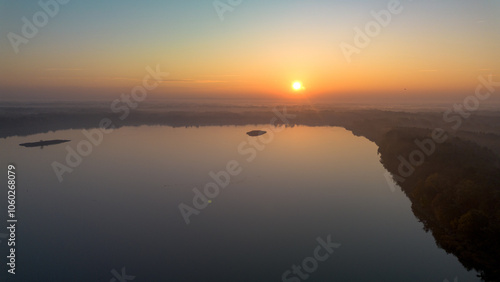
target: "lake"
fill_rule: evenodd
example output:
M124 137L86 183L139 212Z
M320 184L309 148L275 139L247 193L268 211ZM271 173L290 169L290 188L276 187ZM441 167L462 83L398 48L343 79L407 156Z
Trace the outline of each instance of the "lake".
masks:
M440 281L457 279L461 281L479 281L474 271L468 272L454 256L437 247L432 235L426 232L411 211L411 203L401 190L391 191L375 144L340 127L313 127L301 126L272 128L268 126L217 126L177 128L162 126L123 127L104 135L101 143L93 146L71 171L63 173L61 183L53 169L54 161L66 166L67 150L76 150L81 140L87 139L81 130L64 130L22 137L11 137L0 140L1 167L7 171L7 164L15 164L17 181L16 276L8 275L3 264L0 281L109 281L126 273L127 280L142 281ZM40 148L24 148L18 144L51 139L68 139L72 142ZM245 135L250 130L268 130L267 134L255 138ZM0 240L1 256L9 251L4 238ZM6 172L0 178L3 184L7 182ZM4 223L7 218L5 210L0 216Z

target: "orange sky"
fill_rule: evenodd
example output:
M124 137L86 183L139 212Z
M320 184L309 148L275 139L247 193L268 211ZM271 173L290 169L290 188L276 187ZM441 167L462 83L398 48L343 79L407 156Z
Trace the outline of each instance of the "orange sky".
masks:
M146 73L145 67L158 65L171 75L153 92L158 97L220 97L249 98L306 96L311 97L336 97L354 95L421 95L427 97L458 95L473 92L479 75L500 75L500 32L498 34L500 5L494 1L481 1L472 3L435 1L401 2L402 12L392 15L391 22L370 39L370 43L347 60L340 46L343 42L355 46L355 28L363 29L374 20L371 12L386 9L388 1L360 1L334 3L323 1L305 3L301 1L258 3L245 3L226 13L222 22L211 5L193 4L159 4L153 1L117 6L110 11L107 3L72 3L62 7L59 13L26 44L19 45L19 54L15 53L7 35L8 31L22 35L22 16L28 17L40 9L36 4L2 3L0 16L6 29L2 30L0 78L1 99L7 100L25 96L32 98L54 97L89 99L124 92L138 84ZM301 81L304 88L300 91L292 91L291 84L296 80Z

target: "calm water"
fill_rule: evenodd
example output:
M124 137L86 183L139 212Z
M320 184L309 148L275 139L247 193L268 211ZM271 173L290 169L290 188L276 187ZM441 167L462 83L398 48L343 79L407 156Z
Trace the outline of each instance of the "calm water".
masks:
M1 268L0 281L111 281L114 268L119 274L124 266L128 275L135 276L134 281L281 281L284 272L305 261L312 273L302 270L308 281L451 281L477 281L473 272L467 272L455 257L438 248L431 234L425 232L411 211L411 204L401 191L391 192L384 176L385 170L379 162L376 145L341 128L329 127L294 127L252 139L244 133L260 126L180 128L144 126L122 128L104 136L103 142L92 150L72 172L63 175L63 183L59 182L51 165L54 161L65 163L67 145L74 148L83 137L81 130L68 130L0 140L1 168L5 170L8 163L15 163L17 170L17 247L16 276L7 276L5 262ZM207 183L214 182L208 173L224 171L228 163L236 164L238 171L207 207L190 216L188 226L179 209L181 202L193 207L194 188L203 189ZM310 259L319 245L317 237L326 241L329 236L332 242L340 244L325 260L316 264ZM44 139L72 139L69 143L40 148L23 148L17 144ZM0 238L2 263L7 255L6 239ZM6 218L6 201L2 200L1 220L4 227ZM303 281L297 274L289 273L287 281ZM6 173L1 173L0 181L6 183ZM257 148L249 144L249 140L259 142ZM324 248L319 250L323 258L328 254Z

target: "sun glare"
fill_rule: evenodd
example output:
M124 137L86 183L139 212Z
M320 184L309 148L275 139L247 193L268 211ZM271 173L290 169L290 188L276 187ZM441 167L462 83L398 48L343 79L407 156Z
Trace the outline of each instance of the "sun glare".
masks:
M296 91L298 91L302 89L302 83L299 81L295 81L294 83L293 81L292 88Z

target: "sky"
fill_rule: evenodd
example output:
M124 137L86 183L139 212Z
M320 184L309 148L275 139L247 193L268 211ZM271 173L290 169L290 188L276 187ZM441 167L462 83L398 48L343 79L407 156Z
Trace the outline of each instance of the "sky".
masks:
M68 0L14 1L0 0L0 101L21 100L78 100L109 99L140 85L148 66L170 73L149 95L158 98L216 99L255 99L304 97L328 99L346 98L379 99L442 99L473 94L480 75L500 79L500 2L496 0L388 0L281 0L223 0L219 1L205 0L188 1L132 0ZM29 34L25 19L38 30ZM291 85L297 81L301 82L300 90L294 90ZM49 13L39 4L48 3ZM378 23L374 14L380 14Z

